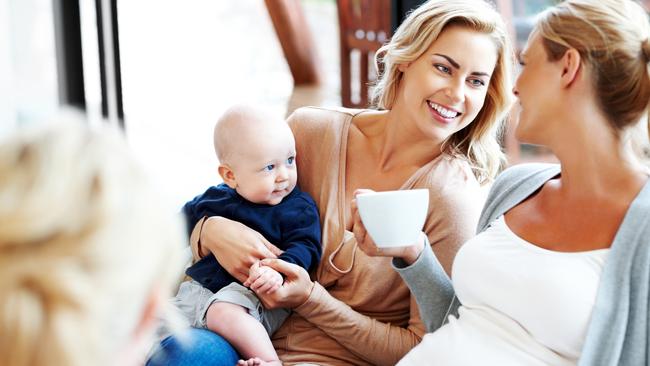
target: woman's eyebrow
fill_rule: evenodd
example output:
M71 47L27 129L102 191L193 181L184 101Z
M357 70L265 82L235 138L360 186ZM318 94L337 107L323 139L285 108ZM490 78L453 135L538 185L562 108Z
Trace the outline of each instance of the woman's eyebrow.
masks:
M443 54L436 53L433 55L439 56L444 58L456 69L460 69L460 65L452 58L448 56ZM471 75L476 76L481 76L490 77L492 76L488 73L484 72L472 72Z
M442 54L437 53L433 54L444 58L455 68L459 70L460 66L455 60L448 56L443 54Z

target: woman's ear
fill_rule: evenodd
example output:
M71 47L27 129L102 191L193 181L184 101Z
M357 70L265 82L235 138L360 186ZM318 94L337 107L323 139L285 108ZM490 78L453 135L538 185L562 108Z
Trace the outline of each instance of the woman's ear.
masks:
M581 58L580 54L576 49L570 48L565 53L560 61L562 69L561 80L561 85L564 87L568 87L572 85L577 79L579 75L582 68Z
M397 69L401 72L403 73L404 72L407 70L411 63L409 62L407 63L402 63L397 65Z
M219 174L222 178L225 184L227 184L230 188L234 189L237 187L236 178L234 172L230 166L226 164L221 164L218 168L218 172Z

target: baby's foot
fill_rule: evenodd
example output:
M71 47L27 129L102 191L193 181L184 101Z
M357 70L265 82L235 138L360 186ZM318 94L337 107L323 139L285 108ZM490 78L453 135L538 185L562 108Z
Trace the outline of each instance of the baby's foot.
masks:
M282 362L278 360L268 361L268 362L256 357L246 360L239 360L237 364L237 366L282 366Z

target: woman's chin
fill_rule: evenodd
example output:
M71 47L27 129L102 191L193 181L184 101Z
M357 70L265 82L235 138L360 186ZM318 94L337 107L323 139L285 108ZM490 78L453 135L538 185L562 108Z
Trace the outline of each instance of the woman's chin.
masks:
M523 121L520 120L517 125L515 131L514 135L517 140L521 143L532 144L534 144L533 140L535 139L534 133L528 128L526 128L527 124Z
M540 136L530 131L515 131L515 136L516 140L520 143L531 145L536 145L543 146L547 145L543 142L544 139Z

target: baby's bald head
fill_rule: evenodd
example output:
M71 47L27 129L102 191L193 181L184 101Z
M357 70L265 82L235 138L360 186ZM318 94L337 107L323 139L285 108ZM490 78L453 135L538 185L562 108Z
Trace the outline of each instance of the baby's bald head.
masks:
M226 110L219 119L216 124L214 130L214 145L216 154L221 164L230 164L234 158L242 152L242 149L249 149L259 143L264 143L265 139L271 138L271 135L280 131L286 133L285 129L291 133L289 128L285 121L269 112L258 108L248 106L238 105Z

